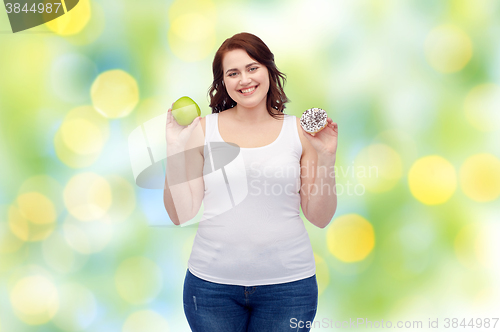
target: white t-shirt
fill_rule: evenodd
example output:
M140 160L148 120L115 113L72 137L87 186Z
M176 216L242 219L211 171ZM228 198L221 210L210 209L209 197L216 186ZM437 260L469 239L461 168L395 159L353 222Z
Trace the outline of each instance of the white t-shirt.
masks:
M202 279L216 283L247 286L275 284L295 281L315 275L315 262L310 240L299 211L300 205L300 162L302 148L297 128L295 116L285 114L281 131L277 139L269 145L255 148L239 148L233 143L224 142L218 130L218 112L206 116L205 155L203 176L205 185L203 215L198 227L188 265L190 272Z

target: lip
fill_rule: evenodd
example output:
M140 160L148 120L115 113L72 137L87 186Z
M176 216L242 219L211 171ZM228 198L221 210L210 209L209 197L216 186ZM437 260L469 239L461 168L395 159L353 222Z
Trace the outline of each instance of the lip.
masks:
M248 87L238 90L238 92L244 96L249 96L253 94L254 92L255 94L255 92L259 86L260 85L256 85L254 86ZM245 93L247 94L241 92L241 90L246 89L253 88L251 87L255 87L255 88L252 92L248 93Z

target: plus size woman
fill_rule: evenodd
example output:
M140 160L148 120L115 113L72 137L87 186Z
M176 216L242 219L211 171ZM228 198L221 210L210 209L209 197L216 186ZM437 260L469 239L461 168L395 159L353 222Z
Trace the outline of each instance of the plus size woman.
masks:
M283 89L285 75L278 70L272 53L260 38L250 33L241 33L225 40L216 53L213 62L213 82L209 91L212 114L197 118L188 126L180 126L174 119L169 108L166 127L167 157L183 155L186 157L167 159L167 172L165 182L164 203L171 220L178 226L196 217L203 201L204 210L194 241L185 277L183 297L185 315L192 331L260 331L310 331L307 322L312 322L316 314L318 298L314 256L309 237L300 214L301 207L307 221L320 228L326 227L334 215L337 204L334 176L330 176L336 159L338 125L328 118L328 126L313 136L303 130L297 117L283 113L288 100ZM224 145L236 148L239 158L232 165L214 165L215 156L225 154ZM317 172L323 166L328 172Z

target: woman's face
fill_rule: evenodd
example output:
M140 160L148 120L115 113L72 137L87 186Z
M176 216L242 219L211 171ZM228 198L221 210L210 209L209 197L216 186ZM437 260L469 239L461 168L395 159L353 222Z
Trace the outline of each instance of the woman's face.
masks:
M267 95L269 88L269 74L266 66L259 63L253 59L242 49L238 49L227 52L224 56L222 62L223 68L223 80L227 91L230 97L239 105L249 108L255 107L262 103L265 105L267 100Z

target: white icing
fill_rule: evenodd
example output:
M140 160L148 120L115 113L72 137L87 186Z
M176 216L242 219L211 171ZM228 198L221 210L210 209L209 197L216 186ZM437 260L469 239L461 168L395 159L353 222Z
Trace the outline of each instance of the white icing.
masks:
M326 112L322 109L318 108L312 108L305 111L301 116L300 123L304 130L311 133L317 132L321 129L326 126L328 116Z

